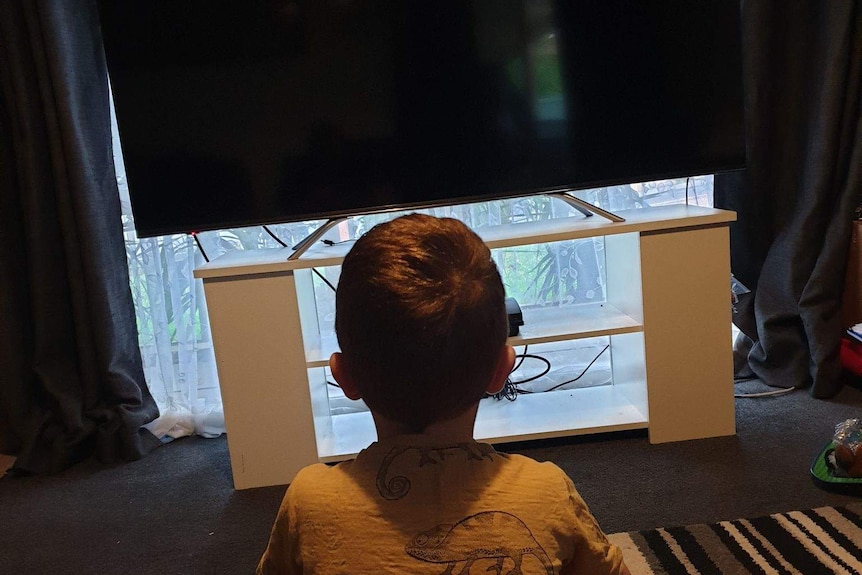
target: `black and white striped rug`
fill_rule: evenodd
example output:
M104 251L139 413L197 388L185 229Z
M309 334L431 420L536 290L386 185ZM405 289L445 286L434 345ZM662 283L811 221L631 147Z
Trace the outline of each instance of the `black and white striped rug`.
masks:
M644 531L612 534L609 538L623 550L626 562L633 575L781 574L802 575L835 574L862 575L862 503L853 503L843 507L825 507L804 511L796 511L755 518Z

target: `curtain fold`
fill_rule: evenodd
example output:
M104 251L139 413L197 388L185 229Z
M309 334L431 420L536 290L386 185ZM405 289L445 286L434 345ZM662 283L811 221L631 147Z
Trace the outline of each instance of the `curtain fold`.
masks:
M27 1L0 2L0 187L0 451L17 455L15 470L21 473L56 472L93 455L103 461L134 460L159 444L158 439L141 427L159 414L144 380L125 257L118 192L112 157L108 83L95 2Z
M755 326L747 347L747 367L769 386L809 388L812 395L824 399L836 395L843 385L838 351L842 334L840 307L853 212L862 194L862 97L862 3L853 0L807 1L747 0L742 1L743 47L748 165L746 171L715 176L715 205L738 212L738 221L731 226L731 254L733 274L753 292L753 305L746 307L735 321L740 326Z

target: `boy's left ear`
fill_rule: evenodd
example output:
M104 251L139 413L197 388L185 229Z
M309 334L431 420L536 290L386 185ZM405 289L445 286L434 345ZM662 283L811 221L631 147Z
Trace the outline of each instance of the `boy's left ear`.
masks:
M347 398L353 400L361 399L361 396L343 355L341 352L336 352L331 355L329 362L333 377L341 388Z
M487 393L492 395L500 392L503 388L509 375L510 375L515 361L515 352L513 347L507 344L501 351L494 374L486 390Z

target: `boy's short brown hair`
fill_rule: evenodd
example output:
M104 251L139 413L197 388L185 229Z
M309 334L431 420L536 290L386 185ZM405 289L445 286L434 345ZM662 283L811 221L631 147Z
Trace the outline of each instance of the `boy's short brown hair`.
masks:
M429 424L456 416L480 399L491 380L507 337L505 293L500 275L487 247L475 233L459 220L411 214L376 226L359 239L344 260L336 296L336 332L343 357L363 398L370 409L417 432L421 431Z

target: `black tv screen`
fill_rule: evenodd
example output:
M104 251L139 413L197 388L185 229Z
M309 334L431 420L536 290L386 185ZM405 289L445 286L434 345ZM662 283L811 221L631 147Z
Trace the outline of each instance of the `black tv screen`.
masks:
M348 0L246 0L230 2L203 0L102 0L100 16L136 230L142 236L332 217L393 208L417 207L709 173L743 167L745 159L739 8L737 0L468 0L446 1Z

